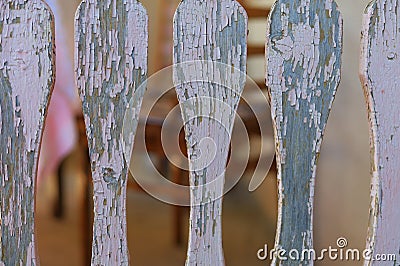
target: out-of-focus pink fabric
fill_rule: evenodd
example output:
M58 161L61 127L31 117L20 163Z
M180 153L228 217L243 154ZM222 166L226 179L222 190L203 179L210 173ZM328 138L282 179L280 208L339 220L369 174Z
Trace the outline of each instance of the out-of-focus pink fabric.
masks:
M38 180L39 186L41 181L49 175L55 172L60 163L74 148L77 138L77 134L75 120L75 115L80 106L74 84L74 77L71 59L68 53L68 48L66 42L66 37L61 18L57 8L57 0L45 0L52 10L55 17L56 39L56 81L49 107L43 137L39 161Z

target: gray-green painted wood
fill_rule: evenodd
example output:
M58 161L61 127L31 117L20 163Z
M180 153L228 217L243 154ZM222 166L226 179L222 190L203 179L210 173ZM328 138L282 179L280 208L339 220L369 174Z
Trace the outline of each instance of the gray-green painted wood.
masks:
M145 86L141 86L146 79L147 71L148 21L146 11L137 0L87 0L82 2L76 13L75 43L75 68L78 88L80 93L87 132L94 187L94 218L92 260L92 265L128 265L129 261L126 230L126 189L130 157L140 108ZM128 126L123 124L126 114L132 119L132 125Z
M39 0L21 0L17 1L7 0L0 0L0 7L0 265L37 265L34 225L35 188L41 137L50 96L54 83L54 18L48 6Z
M228 0L183 0L176 11L174 19L174 64L174 81L183 117L188 151L190 170L190 189L191 203L189 240L186 265L224 265L224 259L222 247L222 232L221 224L222 196L224 192L225 169L233 123L240 96L245 82L247 43L247 16L245 11L236 1Z
M275 248L286 250L286 258L290 249L296 249L301 255L303 250L313 248L312 226L314 187L317 161L325 127L340 78L341 55L342 49L342 19L335 2L331 0L316 0L304 1L278 0L274 5L268 18L266 52L267 69L266 74L266 82L271 98L271 109L275 135L277 160L279 203L277 230ZM272 264L285 265L312 265L313 261L306 256L303 261L300 255L300 260L283 260L276 255Z

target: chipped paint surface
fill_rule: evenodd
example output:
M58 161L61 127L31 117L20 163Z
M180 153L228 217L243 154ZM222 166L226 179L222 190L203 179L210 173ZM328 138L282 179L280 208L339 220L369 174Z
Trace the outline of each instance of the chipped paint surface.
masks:
M279 208L278 213L277 233L275 241L275 249L282 248L288 251L295 248L299 251L313 247L312 234L312 223L314 188L317 161L324 131L340 78L341 53L342 49L342 19L335 2L331 0L303 0L299 1L285 0L278 0L273 7L268 20L266 51L267 68L266 73L266 82L271 98L271 109L275 135L278 176ZM314 261L281 261L275 257L272 264L285 265L291 265L299 263L303 265L312 265Z
M396 254L398 261L400 257L400 231L399 227L400 211L398 205L400 201L400 171L398 166L400 159L400 117L397 110L400 105L400 94L399 90L400 76L399 58L400 54L400 36L399 32L400 24L400 2L396 0L380 0L372 2L367 8L364 17L361 53L360 75L366 97L369 113L371 136L372 174L370 220L367 241L367 248L372 249L374 254ZM398 265L399 262L379 262L365 261L365 265Z
M92 265L128 265L129 261L126 230L126 188L129 162L141 103L145 87L140 85L145 81L147 73L148 21L146 12L142 5L136 0L87 0L82 2L77 11L75 24L75 70L85 118L94 187L94 219L92 257ZM134 121L130 132L122 132L124 117L128 107L134 112L130 115Z
M247 16L245 11L236 1L228 0L183 0L175 13L174 24L174 64L183 63L174 67L174 81L184 121L190 168L191 202L189 243L188 247L186 265L224 265L221 222L222 200L226 164L232 128L236 110L245 82L247 43Z
M50 9L41 0L20 0L16 1L6 0L0 0L0 7L0 125L0 203L0 265L36 265L34 226L34 200L39 151L43 127L48 104L54 81L54 20Z

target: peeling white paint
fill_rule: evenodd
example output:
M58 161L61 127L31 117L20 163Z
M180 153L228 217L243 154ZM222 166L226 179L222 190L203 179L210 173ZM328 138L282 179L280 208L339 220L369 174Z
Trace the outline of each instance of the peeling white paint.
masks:
M129 131L123 134L123 123L126 112L134 112L128 116L137 121L145 87L140 85L145 81L147 73L148 21L146 11L137 0L86 0L81 3L76 14L75 23L75 70L85 118L92 169L94 192L94 218L92 260L92 265L128 265L129 259L126 230L126 189L129 164L136 128L124 128Z
M267 27L266 60L266 83L269 90L271 101L271 112L273 120L276 147L278 178L278 214L277 233L275 241L275 248L282 247L286 250L308 248L312 248L313 202L317 159L322 140L322 136L340 77L341 40L342 36L341 26L342 20L333 0L301 0L296 2L285 0L278 0L271 10ZM290 265L296 264L307 265L312 265L313 261L280 261L276 256L272 263ZM334 41L326 42L327 38Z
M397 254L396 266L400 257L400 230L398 225L400 217L400 210L398 206L400 199L400 183L399 179L400 173L398 165L400 158L400 131L400 119L397 111L400 104L400 96L399 92L400 76L399 58L400 50L400 36L398 32L400 25L400 4L398 0L379 0L371 2L365 11L362 33L360 64L360 76L367 102L370 125L370 136L372 167L371 194L370 219L367 240L367 247L373 251L373 255L380 254ZM365 261L363 265L394 265L393 262L383 262Z
M246 61L246 54L247 16L244 10L236 1L228 0L183 0L175 14L174 23L174 63L182 63L174 67L174 81L185 125L185 131L188 149L190 174L191 198L190 231L186 265L224 265L224 259L222 247L222 229L221 225L222 197L224 185L225 168L229 148L230 138L236 110L245 81Z
M0 126L5 126L0 134L1 147L0 160L1 164L0 213L0 265L36 265L34 227L34 198L39 148L47 108L54 81L54 27L53 16L48 6L39 0L21 1L2 0L0 4L0 21L2 26L0 30L0 84L1 104Z

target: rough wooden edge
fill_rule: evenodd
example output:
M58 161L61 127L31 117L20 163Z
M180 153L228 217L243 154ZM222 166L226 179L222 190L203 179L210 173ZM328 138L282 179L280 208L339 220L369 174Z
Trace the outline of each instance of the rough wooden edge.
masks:
M361 37L360 62L359 73L360 80L362 84L365 98L368 110L369 123L370 129L370 142L371 164L371 170L372 174L371 181L371 190L370 192L371 196L369 222L366 244L367 248L373 250L374 248L376 235L375 234L377 223L377 214L379 207L379 199L380 195L379 184L379 178L376 171L377 167L376 162L378 161L376 157L375 146L377 142L377 138L376 133L377 129L377 125L375 113L374 100L370 90L367 71L368 67L369 33L369 21L373 12L372 6L377 2L373 0L366 8L363 17L363 21ZM370 263L364 261L364 265L370 265Z

